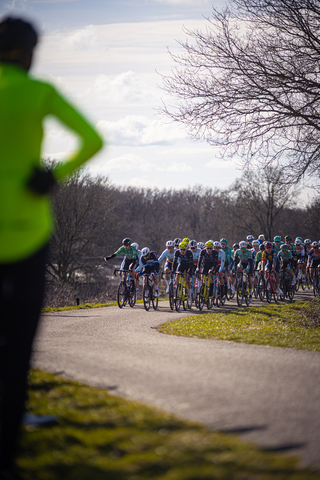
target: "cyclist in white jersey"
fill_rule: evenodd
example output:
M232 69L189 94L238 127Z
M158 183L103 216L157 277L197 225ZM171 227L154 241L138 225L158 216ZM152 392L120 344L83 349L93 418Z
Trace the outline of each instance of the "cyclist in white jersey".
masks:
M170 240L169 239L166 243L166 248L162 253L159 258L159 263L161 263L161 261L166 260L165 263L164 267L166 286L166 293L168 293L169 292L170 274L172 271L172 267L174 256L176 249L174 246L174 241Z

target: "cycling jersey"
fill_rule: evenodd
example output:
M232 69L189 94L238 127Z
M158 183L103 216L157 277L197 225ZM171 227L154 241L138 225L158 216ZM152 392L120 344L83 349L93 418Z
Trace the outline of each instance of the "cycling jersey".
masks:
M262 260L268 263L275 261L278 261L278 252L275 250L273 248L269 254L266 250L262 252Z
M225 254L225 268L231 265L232 257L232 249L228 246L226 246L224 250L222 249L221 249Z
M192 249L191 251L193 255L194 266L196 267L198 264L200 255L202 250L199 248L197 248L195 252Z
M235 263L238 264L239 262L243 264L253 263L253 258L251 250L247 249L243 254L241 249L238 249L235 254Z
M174 254L176 250L175 248L172 252L172 253L167 249L165 249L162 253L159 258L159 262L160 262L165 259L166 259L166 262L168 262L172 263L174 258Z
M225 253L221 248L218 252L218 259L219 271L223 273L225 261Z
M313 247L309 252L308 255L309 260L316 260L320 259L320 247L317 252Z
M301 245L297 245L295 246L296 250L296 255L298 259L303 259L305 255L305 251L304 246L302 243Z
M280 250L280 252L278 252L278 260L284 264L285 265L292 264L293 260L293 256L291 251L289 250L287 250L286 254L285 252Z
M132 260L136 260L138 259L137 250L135 246L131 245L129 249L127 251L124 246L122 246L113 254L109 256L109 258L113 258L116 256L120 255L124 255L127 259Z
M19 66L0 62L0 146L1 150L0 167L0 262L4 263L18 261L31 255L47 243L53 230L53 219L51 206L47 195L38 195L30 191L26 185L35 167L40 167L41 147L43 135L43 121L48 115L52 115L65 124L80 137L82 144L67 162L57 165L53 172L55 179L60 180L73 172L102 147L102 139L85 118L50 84L33 79L28 73Z
M190 250L186 250L185 254L183 255L180 250L181 249L177 249L174 255L173 267L173 271L175 272L179 261L179 270L181 274L185 271L189 272L191 275L193 272L194 267L193 260L193 256L191 251Z
M143 272L146 273L158 273L159 269L159 261L156 252L152 251L149 255L148 257L150 258L146 259L146 257L141 257L141 261L143 266Z
M199 257L198 268L200 270L203 263L203 273L208 273L209 269L214 268L216 269L218 266L218 257L219 255L217 250L212 250L209 254L205 247L201 252Z

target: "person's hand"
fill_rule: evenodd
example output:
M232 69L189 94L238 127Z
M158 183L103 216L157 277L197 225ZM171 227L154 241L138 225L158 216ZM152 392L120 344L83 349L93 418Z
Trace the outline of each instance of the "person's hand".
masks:
M111 259L109 258L111 257L107 256L105 258L104 256L104 261L106 261L107 263L107 261Z

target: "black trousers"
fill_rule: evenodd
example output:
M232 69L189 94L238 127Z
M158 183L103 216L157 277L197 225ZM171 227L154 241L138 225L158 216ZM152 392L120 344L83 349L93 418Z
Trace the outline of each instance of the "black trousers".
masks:
M34 255L22 261L8 264L0 264L0 399L0 468L12 468L14 461L19 433L27 392L27 380L33 340L36 332L41 310L44 292L45 269L48 247L47 245Z

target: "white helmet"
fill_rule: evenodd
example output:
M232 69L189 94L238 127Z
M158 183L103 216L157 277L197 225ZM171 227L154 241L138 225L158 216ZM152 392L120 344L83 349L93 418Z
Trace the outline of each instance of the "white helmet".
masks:
M213 242L214 248L221 248L221 245L219 241L215 241Z
M174 247L174 242L172 240L168 240L166 243L166 247Z
M136 247L137 250L139 250L139 245L136 243L132 243L131 245L135 247Z
M190 247L197 247L197 243L196 240L191 240L189 244Z
M307 246L308 245L312 243L313 242L309 239L305 239L304 242Z
M254 240L254 236L252 235L248 235L246 239L248 242L252 242Z
M312 244L312 247L318 247L319 245L320 244L316 241L315 240Z
M205 247L204 243L202 242L198 242L197 245L200 249L204 249Z
M259 246L260 244L261 243L257 240L253 240L252 243L253 246Z
M301 245L302 241L298 238L296 238L295 241L295 245Z
M141 252L141 254L144 258L146 256L150 253L150 249L148 247L144 247Z
M243 248L247 247L247 242L243 241L240 241L239 245L240 249Z

